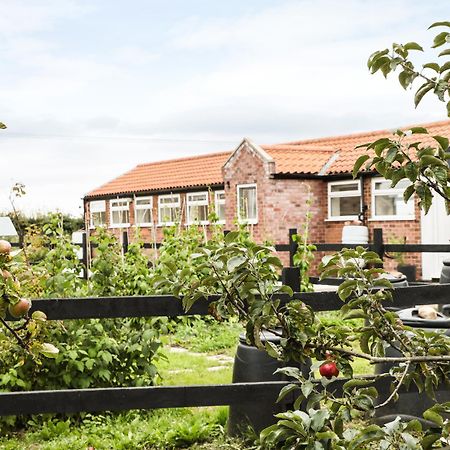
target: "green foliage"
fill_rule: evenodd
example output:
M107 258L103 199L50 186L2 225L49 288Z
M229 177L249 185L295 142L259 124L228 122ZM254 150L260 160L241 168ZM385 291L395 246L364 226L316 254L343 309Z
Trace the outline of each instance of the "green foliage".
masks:
M362 165L366 162L365 169L369 170L374 169L384 177L392 182L391 186L395 187L402 179L411 182L404 193L404 199L406 203L415 192L420 200L419 204L426 214L431 206L434 191L445 199L448 214L450 212L450 171L447 161L450 157L448 150L449 142L447 138L440 136L430 136L435 141L435 146L421 143L420 139L413 141L410 137L417 134L427 135L428 131L423 128L412 128L406 131L397 130L394 134L392 139L382 138L370 143L357 146L372 152L376 156L363 155L356 162L353 169L353 176L356 177Z
M436 48L446 46L439 53L437 62L433 61L422 65L422 68L418 69L411 60L410 55L410 51L424 51L423 47L413 41L406 44L399 44L393 43L391 51L386 49L374 52L370 57L368 61L368 67L372 74L381 71L386 78L389 74L399 70L398 78L401 85L404 89L411 87L415 81L421 80L422 85L417 89L414 101L416 108L427 92L433 92L438 99L442 102L447 102L447 113L450 118L450 61L447 60L450 53L450 49L448 45L450 42L450 22L436 22L429 27L429 29L437 27L446 29L438 33L434 38L432 48Z
M302 232L293 236L293 240L297 243L297 250L294 256L294 265L300 269L300 292L309 292L313 291L313 286L309 279L309 272L311 264L314 259L314 251L316 251L316 246L310 243L309 242L309 236L310 224L312 216L310 210L313 201L309 185L307 185L308 193L306 201L307 210L305 214L305 221L302 225Z
M450 214L450 170L448 164L450 158L449 147L449 140L442 136L429 136L428 142L433 139L433 144L421 142L428 132L424 127L414 127L406 131L397 130L392 139L384 138L359 146L371 151L371 155L362 155L356 161L352 172L355 178L365 163L365 169L374 169L384 177L392 182L392 188L401 180L407 180L412 184L405 190L404 197L405 202L415 193L420 199L420 206L426 214L431 206L434 192L444 198L448 214ZM422 83L416 92L414 101L416 107L427 93L433 92L440 101L447 103L447 114L450 118L450 62L448 58L450 54L450 48L445 48L438 54L439 62L430 62L423 65L419 71L410 59L410 51L423 51L422 47L413 41L403 45L393 44L391 53L388 49L375 52L369 57L368 66L372 74L380 70L385 77L400 68L399 83L406 89L413 86L414 81L421 79ZM429 28L442 27L446 30L436 35L433 42L432 49L450 44L450 21L433 23ZM415 140L415 135L423 136Z
M37 448L44 450L86 449L91 446L99 450L105 449L124 450L138 449L147 450L168 450L178 448L230 449L240 448L233 445L228 446L224 430L226 418L226 408L220 408L195 410L179 409L145 412L132 411L121 414L87 415L77 423L72 420L45 419L41 420L29 420L29 431L0 437L0 447L5 450L21 450Z
M45 225L53 221L55 214L53 213L41 213L34 216L28 216L21 212L17 211L12 213L7 214L11 219L19 235L19 238L24 239L28 229L33 228L38 232L42 232ZM64 233L70 235L74 232L84 228L84 220L82 216L76 217L61 213L58 213ZM25 195L24 190L20 196Z

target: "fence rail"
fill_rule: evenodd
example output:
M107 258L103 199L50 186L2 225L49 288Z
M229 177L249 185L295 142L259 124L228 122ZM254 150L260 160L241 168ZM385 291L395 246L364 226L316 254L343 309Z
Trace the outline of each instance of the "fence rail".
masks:
M286 382L270 382L240 383L218 385L162 386L60 390L13 392L0 392L0 415L14 415L48 413L66 413L112 411L121 411L125 410L228 405L258 402L275 402L279 392ZM180 299L172 296L150 296L142 297L74 298L37 300L33 301L33 309L45 312L50 320L73 319L141 317L159 316L206 315L211 312L211 303L218 298L213 296L206 299L200 299L187 313L183 310ZM450 302L450 284L398 288L393 291L393 302L388 306L403 307L417 304L444 303ZM337 310L342 306L342 302L334 292L319 292L317 293L295 293L293 299L300 299L317 311ZM388 395L390 378L383 378L378 381L377 387L381 395ZM338 379L333 386L339 391L346 379ZM280 296L285 303L292 300L286 296Z

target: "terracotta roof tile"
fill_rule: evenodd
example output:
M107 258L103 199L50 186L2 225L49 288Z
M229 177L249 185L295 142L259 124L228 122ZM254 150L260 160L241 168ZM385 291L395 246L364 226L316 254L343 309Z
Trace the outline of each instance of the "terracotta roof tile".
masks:
M330 174L351 172L354 163L360 154L364 153L364 149L355 149L356 146L374 141L383 137L392 137L392 129L390 130L382 130L341 136L313 139L287 143L286 145L293 145L300 149L305 147L312 148L316 146L319 149L325 146L333 149L339 152L339 156L326 173ZM450 138L450 120L425 124L412 125L400 128L406 130L416 126L428 128L429 134L415 134L407 138L410 142L419 142L437 145L431 136L436 135L441 135Z
M298 145L277 145L273 146L265 146L261 147L275 160L275 165L276 173L281 173L285 174L290 173L319 173L336 151L331 148L316 146L302 146L300 149Z
M176 159L143 164L139 165L122 175L88 193L86 197L158 190L168 190L178 188L184 188L218 184L223 183L221 168L232 152L217 153Z
M223 184L222 167L233 152L229 151L150 163L140 165L111 181L88 193L86 197L91 197L149 191L179 189ZM356 146L373 141L382 137L392 137L392 130L382 130L370 132L298 141L274 145L265 145L261 147L275 160L275 173L292 174L322 174L350 173L357 158L364 150L355 148ZM430 134L426 135L415 134L407 138L408 140L434 144L433 135L442 135L450 138L450 120L418 125L427 128ZM402 129L412 128L409 126Z

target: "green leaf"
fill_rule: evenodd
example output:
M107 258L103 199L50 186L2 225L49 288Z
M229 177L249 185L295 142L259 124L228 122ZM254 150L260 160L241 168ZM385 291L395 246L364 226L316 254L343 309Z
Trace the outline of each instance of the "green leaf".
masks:
M443 26L450 27L450 22L448 21L438 21L440 22L436 22L429 26L428 29L435 28L433 27Z
M406 71L401 71L398 76L399 81L402 87L406 90L411 83L411 76L409 72L405 70Z
M239 232L237 231L230 231L224 238L224 242L227 244L229 244L235 241L239 236Z
M433 43L434 45L430 48L436 48L441 46L445 44L446 42L447 36L450 34L447 32L441 32L434 38Z
M314 386L312 382L308 380L307 380L301 384L301 390L305 398L308 398L314 388Z
M349 390L355 387L365 387L370 385L374 383L374 379L359 379L355 378L350 380L345 383L344 382L343 389L345 390Z
M423 167L432 166L447 166L446 162L445 162L438 158L434 156L430 155L425 155L420 158L420 165L423 169Z
M0 129L6 129L7 128L5 124L1 122L0 123Z
M424 450L426 450L431 449L433 444L442 437L440 433L436 433L434 434L428 435L423 438L421 442L421 444Z
M423 68L429 68L433 70L437 73L441 72L440 71L440 67L439 64L431 62L423 65Z
M423 49L420 45L415 42L409 42L403 45L404 49L409 51L410 50L414 50L423 51Z
M428 134L428 130L426 128L422 127L413 127L409 130L413 133L411 134Z
M394 161L399 151L397 147L393 147L389 149L384 160L390 164Z
M369 316L361 309L352 309L342 315L342 318L345 320L353 319L358 318L366 319Z
M227 261L227 268L228 272L232 272L233 271L238 267L243 264L246 260L247 259L243 256L239 255L238 256L234 256Z
M450 55L450 49L446 49L439 53L438 57L439 55L439 57L444 56Z
M426 82L419 88L415 95L414 100L415 107L417 107L424 96L424 95L435 87L435 83L433 82Z
M403 194L403 198L406 203L414 193L415 191L415 186L413 185L409 185L405 190Z
M449 146L449 139L445 137L435 135L437 136L433 136L433 140L434 138L439 144L442 150L445 152L448 150Z
M49 358L56 358L59 352L59 351L53 344L47 343L42 343L40 346L39 351L41 354Z
M277 403L279 402L289 394L299 389L299 386L295 384L291 384L284 386L281 390L276 401Z
M419 170L417 166L414 162L410 162L405 165L404 169L406 177L412 182L415 182L417 178L419 171Z
M433 174L435 178L441 186L446 186L448 181L448 168L446 167L440 166L436 166L431 169Z
M439 72L442 74L444 72L448 70L450 70L450 61L447 61L447 62L443 64L440 68Z
M445 424L444 423L443 417L431 408L430 408L423 413L423 417L427 420L428 420L436 424L441 427Z
M423 210L427 215L432 203L432 194L429 187L423 183L418 183L416 186L416 192L419 197L420 201L419 205Z
M356 177L361 167L370 157L370 156L366 154L360 156L355 163L352 172L353 178L357 178Z

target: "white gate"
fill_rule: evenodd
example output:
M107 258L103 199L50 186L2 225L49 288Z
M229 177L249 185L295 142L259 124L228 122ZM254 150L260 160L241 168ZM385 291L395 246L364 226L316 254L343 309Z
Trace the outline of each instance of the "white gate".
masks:
M421 239L423 244L450 244L450 217L446 213L444 200L436 194L433 199L433 204L427 215L421 214ZM442 266L442 261L450 257L450 253L422 253L422 278L428 280L435 278L439 278Z

